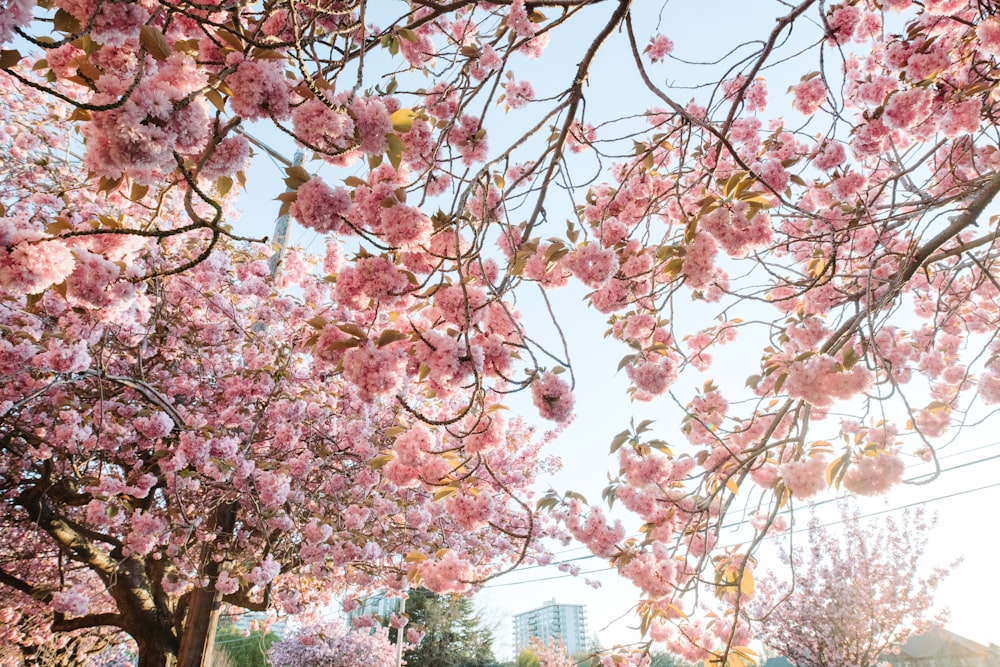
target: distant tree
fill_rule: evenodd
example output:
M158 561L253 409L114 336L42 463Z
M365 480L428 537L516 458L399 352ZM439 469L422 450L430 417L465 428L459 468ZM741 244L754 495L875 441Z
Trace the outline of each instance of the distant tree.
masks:
M385 629L379 628L373 632L369 629L349 629L338 621L307 625L272 645L269 655L272 667L396 667L396 653ZM416 667L421 663L409 663Z
M836 532L830 530L814 515L809 525L808 548L795 550L787 560L796 574L791 586L771 575L759 578L759 584L766 594L760 599L778 601L776 605L758 604L750 609L760 629L760 637L778 653L800 667L874 667L885 652L902 643L913 633L923 631L933 622L943 621L943 613L932 619L929 615L934 592L948 568L938 567L928 571L921 562L934 521L926 519L923 512L905 513L901 521L861 522L857 508L841 507L841 521Z
M651 656L649 667L691 667L692 663L683 660L674 655L667 653L656 653Z
M416 647L403 653L407 664L422 667L489 667L497 664L492 651L493 634L484 624L469 598L440 594L421 588L410 591L406 604L406 614L409 620L407 628L423 634L423 638ZM396 630L391 630L390 639L395 642Z
M215 638L215 653L217 660L223 655L228 658L232 664L241 667L267 667L271 664L266 657L272 644L280 640L279 635L270 631L258 629L253 629L246 633L235 625L232 621L228 619L219 623Z
M566 655L565 646L560 642L551 639L543 643L540 639L534 638L530 647L524 649L519 653L516 667L573 667L577 664L573 658Z
M516 660L515 667L539 667L539 660L534 650L530 648L525 648L519 652Z

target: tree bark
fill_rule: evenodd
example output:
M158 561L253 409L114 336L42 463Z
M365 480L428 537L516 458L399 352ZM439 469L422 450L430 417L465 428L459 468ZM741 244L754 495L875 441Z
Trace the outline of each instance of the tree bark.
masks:
M156 639L151 637L145 637L142 641L138 641L138 667L176 667L177 661L176 644L172 641L167 643L156 641Z

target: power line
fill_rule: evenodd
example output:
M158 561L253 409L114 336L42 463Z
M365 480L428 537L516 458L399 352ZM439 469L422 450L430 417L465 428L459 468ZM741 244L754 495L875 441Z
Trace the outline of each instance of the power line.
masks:
M550 567L565 563L569 563L596 557L591 554L572 558L562 559L557 562L521 567L516 570L519 572ZM994 460L1000 459L1000 455L995 455L940 469L939 474ZM1000 441L996 441L976 447L950 453L939 458L942 460L959 456L1000 445ZM720 529L738 528L748 522L745 517L735 522L723 525ZM582 545L555 552L553 556L587 549ZM813 503L814 507L834 502L841 498L833 498ZM913 482L921 477L913 477L903 482Z
M908 504L867 513L858 517L859 520L906 509L917 506L948 499L993 488L1000 487L1000 481L972 489L968 489L945 495L913 502ZM602 568L591 570L577 574L560 574L547 577L526 580L522 581L491 584L482 587L485 589L527 584L579 576L606 571L610 568ZM821 525L827 527L843 523L842 518ZM572 561L585 560L599 557L594 555L590 555L572 559ZM791 534L809 530L808 526L790 531ZM831 499L815 505L825 504L838 499ZM948 470L956 469L963 466L957 466ZM535 567L545 567L543 566L531 566Z
M517 569L518 573L534 569L546 568L562 564L597 558L591 554L562 560L558 562L527 566ZM993 460L1000 459L1000 455L995 455L955 465L939 470L941 474ZM999 441L978 447L953 453L948 456L952 457L995 446L1000 445ZM737 521L721 526L720 530L725 530L733 528L737 528L749 522L745 516ZM843 498L832 498L812 503L814 507L820 506L834 502ZM585 545L557 552L555 554L569 553L586 549ZM946 499L951 496L943 496L939 498L931 499L925 502L933 502L939 499ZM904 482L912 482L920 477L914 477ZM560 576L576 576L574 575L556 575ZM904 506L896 509L904 509ZM987 486L982 488L991 488Z

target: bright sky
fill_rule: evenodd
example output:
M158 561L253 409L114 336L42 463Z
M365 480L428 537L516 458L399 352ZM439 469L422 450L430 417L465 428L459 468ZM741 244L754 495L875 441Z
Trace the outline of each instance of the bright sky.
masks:
M995 552L1000 543L993 530L992 509L1000 505L1000 431L983 427L968 430L941 452L942 476L933 484L903 488L886 498L864 502L861 512L869 514L922 503L940 516L926 561L929 566L965 558L939 589L938 602L951 608L950 630L982 643L1000 642L995 602L1000 596L1000 580L995 575ZM681 409L667 396L652 404L631 404L624 374L616 374L617 360L627 352L620 346L602 339L606 319L582 307L583 291L568 288L554 297L556 312L572 346L570 351L577 382L577 417L558 442L554 452L564 460L564 469L553 483L557 490L576 489L597 503L607 479L605 471L617 472L617 465L608 455L609 442L630 420L657 419L657 434L683 451L683 439L676 427ZM636 640L637 632L631 631L635 591L583 548L570 546L558 554L604 585L597 590L553 567L524 569L490 583L477 600L495 625L497 657L509 656L512 615L541 606L547 600L587 605L590 631L598 633L604 646ZM655 26L675 42L675 54L690 60L708 60L707 47L719 51L746 40L764 35L774 23L762 8L781 9L777 4L740 0L672 0L661 7L660 3L637 3L651 12L640 25ZM282 190L280 169L261 155L249 173L249 191L241 203L245 223L262 234L270 233L270 211L276 212L279 204L272 199ZM620 68L613 51L599 62L588 88L588 119L643 110L614 108L622 96ZM711 374L683 376L676 389L680 397L708 378L741 386L759 360L741 358L739 348L724 349L715 356L719 362ZM680 86L707 81L707 68L693 69L676 63L667 63L656 73ZM768 72L772 109L783 107L781 71ZM291 243L322 250L319 238L292 224ZM289 158L294 149L280 137L261 135ZM536 68L517 73L531 79L539 91L545 87L545 79ZM554 84L566 85L557 67L542 69ZM912 479L926 471L915 462L905 476ZM570 72L578 59L567 49L564 61ZM680 316L698 318L704 313L694 305ZM531 304L521 304L531 322ZM677 95L683 102L697 91ZM568 48L554 39L552 49ZM792 82L806 72L795 70ZM305 166L311 171L319 166L311 162ZM513 400L512 408L528 404ZM734 530L732 543L742 537ZM760 566L768 567L765 553Z

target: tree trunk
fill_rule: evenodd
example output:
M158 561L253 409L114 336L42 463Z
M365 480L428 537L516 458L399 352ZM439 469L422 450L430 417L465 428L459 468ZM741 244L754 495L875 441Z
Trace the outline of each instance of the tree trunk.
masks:
M144 640L138 643L138 667L176 667L177 663L177 656L174 642L164 642L158 641L154 638L144 638Z

